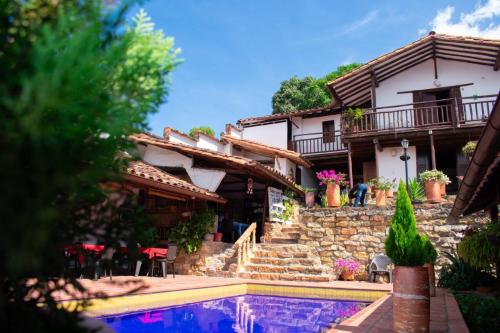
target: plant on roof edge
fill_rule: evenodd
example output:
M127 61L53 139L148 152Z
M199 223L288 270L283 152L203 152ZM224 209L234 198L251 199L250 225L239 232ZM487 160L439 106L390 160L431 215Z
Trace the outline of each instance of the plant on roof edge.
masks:
M195 134L202 133L213 137L215 136L215 132L211 127L207 126L200 126L198 127L194 127L189 130L188 135L193 138L197 135Z

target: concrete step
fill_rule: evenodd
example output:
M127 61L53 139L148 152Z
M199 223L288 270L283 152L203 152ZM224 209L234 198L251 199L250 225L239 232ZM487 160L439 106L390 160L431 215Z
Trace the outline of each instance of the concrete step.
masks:
M294 274L297 273L311 275L322 275L323 271L322 267L318 267L301 265L295 265L285 266L262 264L244 264L244 271L247 272L275 273L290 273Z
M294 273L291 274L287 273L271 273L249 272L242 272L237 275L241 278L244 278L258 280L274 280L293 281L297 281L320 282L329 282L331 277L323 275L314 275Z
M319 258L283 258L263 257L259 257L255 256L257 257L250 258L249 263L254 264L260 264L277 265L281 266L294 265L301 265L312 266L321 264Z

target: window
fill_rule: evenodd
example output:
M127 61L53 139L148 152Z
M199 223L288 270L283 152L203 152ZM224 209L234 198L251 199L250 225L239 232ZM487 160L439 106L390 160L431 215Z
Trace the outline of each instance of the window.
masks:
M323 143L327 143L334 142L335 138L335 123L334 119L329 121L324 121L322 124L323 139Z

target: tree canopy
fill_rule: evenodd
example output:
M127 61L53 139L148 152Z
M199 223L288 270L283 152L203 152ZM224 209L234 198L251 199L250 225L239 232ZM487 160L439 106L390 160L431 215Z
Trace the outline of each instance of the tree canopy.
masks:
M156 111L167 95L171 72L179 62L173 39L156 30L145 13L141 11L129 25L124 20L131 5L131 1L109 2L97 0L80 1L16 0L0 0L0 110L2 115L0 133L0 219L3 223L0 237L0 321L4 330L10 332L77 332L77 314L58 309L51 295L51 289L63 289L72 284L72 290L83 290L77 281L69 277L54 283L65 269L63 246L93 235L101 244L113 244L119 240L134 242L140 236L134 228L145 224L137 223L141 215L117 211L103 182L120 182L125 160L119 157L133 148L127 138L132 133L145 130L147 117ZM35 278L34 284L26 284L26 278ZM41 300L47 305L43 308L37 305Z
M211 127L207 126L198 126L200 127L195 127L191 128L189 132L188 131L189 136L193 137L194 138L197 133L200 132L210 136L215 136L215 132Z
M320 78L315 78L311 76L307 76L303 78L299 78L295 76L287 80L281 82L280 88L273 96L272 100L273 114L288 113L300 110L321 107L331 103L331 97L329 92L325 86L328 82L346 74L356 68L363 64L353 63L351 64L339 66L336 70Z

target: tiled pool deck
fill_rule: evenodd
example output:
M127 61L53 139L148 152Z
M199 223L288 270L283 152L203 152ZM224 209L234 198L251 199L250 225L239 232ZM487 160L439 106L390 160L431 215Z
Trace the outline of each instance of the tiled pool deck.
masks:
M112 281L104 278L97 281L87 280L80 280L81 284L89 291L88 297L116 297L132 295L138 297L147 295L152 299L167 292L184 291L186 295L202 288L210 288L214 292L240 287L246 284L263 291L282 287L296 292L318 288L322 293L339 292L347 295L351 292L361 295L382 295L376 301L353 317L342 322L329 332L392 332L392 298L391 294L383 295L392 291L392 285L363 282L336 281L332 282L299 282L254 280L230 278L221 278L177 275L175 279L170 276L167 278L131 277L126 276L114 277ZM453 332L457 333L469 332L458 307L452 295L443 290L438 289L436 297L431 298L431 332ZM55 295L58 300L65 301L81 297L81 294L76 293L72 296L62 293Z

